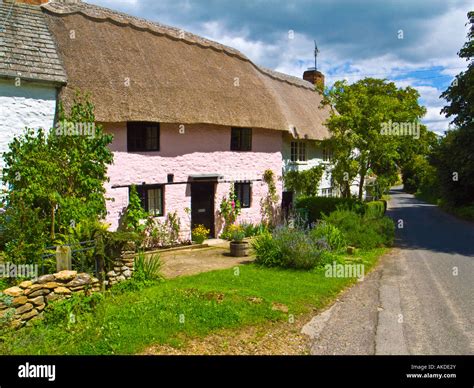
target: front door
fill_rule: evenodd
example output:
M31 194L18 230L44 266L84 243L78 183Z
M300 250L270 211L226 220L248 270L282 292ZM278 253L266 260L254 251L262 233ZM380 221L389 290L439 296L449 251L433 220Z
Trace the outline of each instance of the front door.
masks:
M203 225L210 230L210 236L211 238L215 237L214 208L215 183L211 182L196 182L191 184L191 218L192 230L198 225Z

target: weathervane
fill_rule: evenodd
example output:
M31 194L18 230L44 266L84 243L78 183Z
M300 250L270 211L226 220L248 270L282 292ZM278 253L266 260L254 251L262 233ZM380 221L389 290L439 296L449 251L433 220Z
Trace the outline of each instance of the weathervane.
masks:
M314 53L315 57L315 70L317 70L317 58L319 51L319 50L317 46L316 40L314 41L315 47Z

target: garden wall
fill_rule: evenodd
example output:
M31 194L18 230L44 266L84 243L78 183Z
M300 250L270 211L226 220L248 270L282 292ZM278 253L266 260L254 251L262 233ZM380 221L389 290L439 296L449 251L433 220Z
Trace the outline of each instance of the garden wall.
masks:
M87 273L77 273L77 271L66 270L53 274L47 274L30 281L24 281L17 286L11 287L3 291L2 293L12 298L12 303L7 304L0 300L0 321L10 321L12 326L15 328L21 327L31 320L42 316L43 311L48 304L54 301L69 298L74 294L90 295L92 293L101 291L102 285L98 279ZM104 287L108 287L131 278L134 268L134 255L125 255L114 262L114 269L106 274L106 279L103 284Z

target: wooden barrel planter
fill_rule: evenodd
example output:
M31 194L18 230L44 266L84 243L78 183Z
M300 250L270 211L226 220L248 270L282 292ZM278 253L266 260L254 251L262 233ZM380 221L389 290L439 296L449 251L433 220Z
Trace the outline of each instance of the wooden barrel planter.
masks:
M236 257L243 257L248 256L248 242L244 241L231 241L230 244L230 252L231 256Z

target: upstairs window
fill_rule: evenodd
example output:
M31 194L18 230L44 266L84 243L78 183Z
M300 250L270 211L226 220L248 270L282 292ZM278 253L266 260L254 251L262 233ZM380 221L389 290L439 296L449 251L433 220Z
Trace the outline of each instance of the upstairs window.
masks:
M163 190L163 186L151 185L137 185L137 192L140 198L142 208L151 215L156 217L164 215L164 211Z
M235 183L234 188L237 199L239 202L241 206L241 208L250 208L251 206L251 184L249 183Z
M299 142L295 141L291 143L291 161L294 162L306 162L307 160L306 147L306 143L304 142L299 141Z
M326 162L331 162L332 160L332 151L330 149L326 148L324 148L323 151L323 161Z
M159 151L160 147L160 126L158 123L142 122L127 122L127 148L129 152L136 152Z
M231 128L231 151L251 151L252 147L252 128Z

